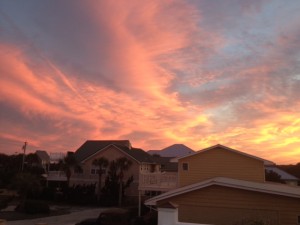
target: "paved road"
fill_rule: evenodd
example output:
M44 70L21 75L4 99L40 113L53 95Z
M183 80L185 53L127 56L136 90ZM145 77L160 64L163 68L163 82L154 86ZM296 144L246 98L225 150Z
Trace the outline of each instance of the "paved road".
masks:
M28 220L11 221L7 221L5 225L35 225L39 223L45 223L48 225L75 225L75 223L79 222L84 219L91 218L96 218L99 214L102 211L106 209L104 208L96 208L92 209L78 209L73 211L69 214L59 216L55 216Z

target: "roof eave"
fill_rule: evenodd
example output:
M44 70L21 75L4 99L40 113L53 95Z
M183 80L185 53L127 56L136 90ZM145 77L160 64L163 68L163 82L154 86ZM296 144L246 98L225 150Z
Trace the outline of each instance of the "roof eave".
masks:
M136 161L136 162L140 164L141 162L136 159L129 154L124 151L116 145L114 144L110 144L105 147L101 149L100 149L94 153L87 157L83 160L82 159L80 163L84 163L85 162L89 159L96 155L97 154L101 151L102 151L108 148L109 147L113 146L123 153L127 155L129 157Z
M289 191L284 191L276 190L276 188L257 187L256 184L260 185L264 184L265 185L269 185L266 183L259 183L248 181L244 181L219 177L218 177L207 180L194 184L179 188L168 192L156 197L152 198L145 202L146 205L156 205L157 202L165 199L173 197L193 191L201 189L209 186L216 185L226 187L235 188L252 191L264 193L268 194L272 194L296 198L300 198L300 187L299 187L299 192L295 193L293 191L287 192ZM293 188L298 188L298 187L290 187L286 186L284 187ZM246 186L245 182L248 182L248 186ZM237 184L236 182L241 182L241 184ZM252 186L249 185L252 183Z

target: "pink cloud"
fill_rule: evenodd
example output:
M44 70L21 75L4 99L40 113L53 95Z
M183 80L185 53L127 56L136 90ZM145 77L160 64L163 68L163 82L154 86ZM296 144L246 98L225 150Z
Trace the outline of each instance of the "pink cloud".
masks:
M22 143L26 139L33 148L45 148L50 151L74 150L87 139L105 139L130 138L135 146L147 149L160 149L174 143L183 143L195 149L200 149L219 143L270 159L287 162L296 162L295 158L299 156L299 132L297 93L297 83L291 84L290 73L297 71L293 64L298 53L295 49L299 41L291 31L297 22L293 22L286 35L270 36L268 43L247 31L236 38L230 37L236 32L221 33L228 28L242 26L245 19L244 14L258 16L264 8L262 0L247 4L236 1L235 7L243 10L231 15L231 8L222 4L221 8L206 11L204 6L216 3L199 4L198 8L186 1L142 1L135 0L116 2L109 1L76 3L70 7L67 16L57 11L57 18L68 18L67 22L63 20L54 26L46 15L38 21L39 29L33 41L23 40L22 45L15 42L0 45L0 103L6 107L1 132L6 132L0 138ZM206 24L209 12L213 12L222 12L211 19L216 23ZM27 37L30 30L23 33L23 27L19 27L17 36ZM83 23L75 26L70 18ZM19 123L13 122L19 116ZM288 80L281 74L287 74Z

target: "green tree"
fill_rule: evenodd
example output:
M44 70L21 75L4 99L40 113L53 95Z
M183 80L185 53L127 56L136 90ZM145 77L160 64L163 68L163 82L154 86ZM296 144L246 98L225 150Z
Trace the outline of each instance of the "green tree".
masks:
M8 155L0 153L0 188L5 188L10 184L12 179L16 176L16 174L20 172L22 160L22 154L14 155Z
M111 161L109 164L107 175L105 180L105 184L102 190L103 194L102 198L103 202L106 202L106 205L114 205L122 203L122 195L123 197L125 191L130 185L133 181L133 176L127 176L127 177L126 181L124 178L124 174L130 167L132 163L130 160L126 159L126 160L119 158L119 159ZM120 198L121 195L121 200Z
M127 159L126 157L121 157L116 160L116 165L119 181L119 193L118 204L120 208L122 204L122 199L124 191L123 190L124 183L123 180L124 176L124 172L128 171L130 168L132 164L132 161Z
M29 166L39 166L39 159L37 154L35 153L28 153L30 154L26 155L26 158L25 163Z
M29 194L36 194L40 192L42 188L41 186L40 179L38 176L28 173L19 173L13 178L12 183L11 185L13 189L17 190L20 196L23 203L27 198Z
M67 179L67 187L69 187L70 181L70 179L72 175L72 170L82 171L80 170L82 170L78 162L77 161L73 152L68 152L65 158L59 162L60 166L60 170L61 169L65 172Z
M98 201L100 200L101 192L102 184L101 186L102 180L102 175L105 174L107 168L109 164L109 163L108 159L104 157L99 157L101 158L98 158L93 161L93 165L97 167L98 169L98 194L97 192Z
M270 171L266 170L265 171L265 177L266 181L268 181L280 183L284 183L281 179L281 175L280 175L277 173L271 170Z
M283 170L295 176L300 179L300 162L294 165L279 165L278 167Z

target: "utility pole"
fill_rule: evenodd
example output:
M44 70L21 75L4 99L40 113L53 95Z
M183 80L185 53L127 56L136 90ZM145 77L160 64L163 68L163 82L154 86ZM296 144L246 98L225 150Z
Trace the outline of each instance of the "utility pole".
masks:
M21 172L23 172L24 167L25 157L26 151L27 143L25 140L23 147L22 145L23 152L22 163Z

